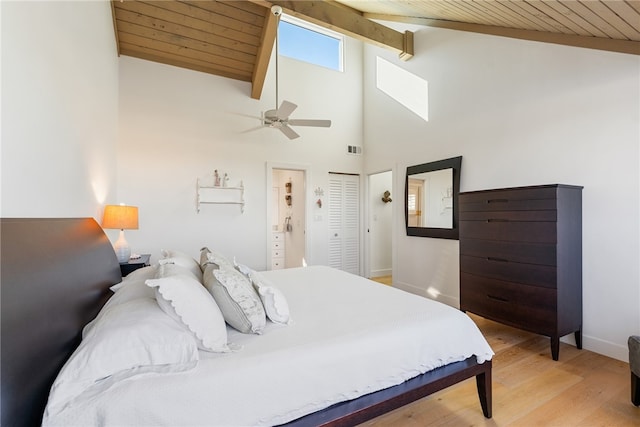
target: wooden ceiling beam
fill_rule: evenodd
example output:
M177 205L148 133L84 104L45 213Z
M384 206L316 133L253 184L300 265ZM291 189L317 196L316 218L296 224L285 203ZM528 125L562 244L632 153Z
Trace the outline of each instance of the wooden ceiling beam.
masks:
M250 0L255 3L270 8L271 5L280 5L286 13L328 29L344 34L361 41L394 51L404 60L410 59L414 54L413 41L413 33L407 31L403 33L384 26L368 19L361 14L344 6L328 1L312 1Z
M265 22L262 34L261 41L256 58L252 79L251 97L254 99L260 99L264 85L269 63L276 37L277 29L277 19L268 8L265 13Z
M485 34L527 40L571 46L630 54L640 55L640 41L623 40L577 35L510 28L496 26L467 23L434 19L392 15L364 13L363 16L370 19L374 19L413 24Z

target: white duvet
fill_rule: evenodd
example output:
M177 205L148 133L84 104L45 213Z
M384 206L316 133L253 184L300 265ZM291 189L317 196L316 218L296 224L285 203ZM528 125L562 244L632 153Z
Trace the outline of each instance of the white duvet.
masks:
M260 273L284 293L288 301L292 320L288 326L269 322L262 335L248 335L229 330L229 341L243 347L237 352L220 354L201 352L198 366L190 372L136 377L124 380L99 395L76 399L65 411L44 419L44 425L166 426L252 426L281 424L340 402L395 385L434 368L475 356L480 363L492 358L493 352L475 325L466 314L446 305L327 267L317 266Z

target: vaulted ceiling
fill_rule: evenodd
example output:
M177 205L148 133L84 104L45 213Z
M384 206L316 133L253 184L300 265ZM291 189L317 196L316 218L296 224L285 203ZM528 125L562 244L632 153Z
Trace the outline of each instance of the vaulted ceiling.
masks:
M252 86L250 96L260 99L276 33L276 19L269 10L272 5L280 5L286 13L366 42L390 49L407 61L413 54L413 33L398 32L377 22L392 21L437 27L640 55L640 0L368 0L310 1L249 0L245 1L187 0L112 0L114 26L119 54L135 57L250 82Z

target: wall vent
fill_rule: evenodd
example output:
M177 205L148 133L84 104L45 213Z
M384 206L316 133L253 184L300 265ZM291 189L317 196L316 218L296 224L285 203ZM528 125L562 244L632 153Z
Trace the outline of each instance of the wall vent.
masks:
M360 146L351 145L347 145L347 153L350 154L357 155L361 155L362 153L362 147Z

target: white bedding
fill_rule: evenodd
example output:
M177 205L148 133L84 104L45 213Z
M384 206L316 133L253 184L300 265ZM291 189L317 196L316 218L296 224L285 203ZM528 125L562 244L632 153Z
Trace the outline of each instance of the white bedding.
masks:
M249 426L281 424L340 402L395 385L434 368L475 355L479 363L491 359L493 352L475 325L466 314L446 305L327 267L317 266L260 273L282 291L288 300L292 322L286 325L269 322L261 335L243 334L228 328L229 342L243 346L240 350L230 353L210 353L201 351L198 366L190 372L133 377L120 382L100 394L77 399L60 414L45 414L44 425L84 425Z

